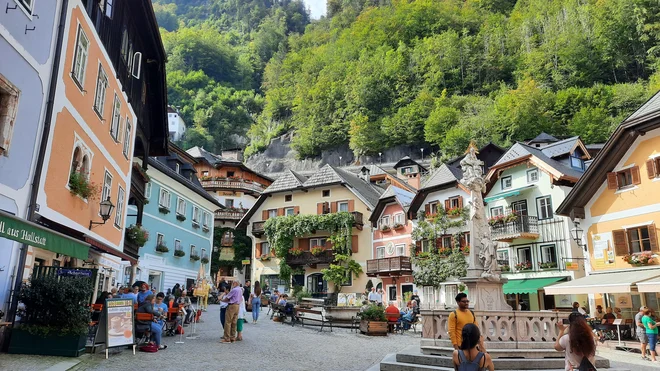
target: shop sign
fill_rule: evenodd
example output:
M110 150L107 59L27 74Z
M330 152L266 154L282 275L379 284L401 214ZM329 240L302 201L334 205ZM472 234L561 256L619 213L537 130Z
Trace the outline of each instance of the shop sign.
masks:
M577 262L566 262L565 265L565 269L569 271L577 271L579 268L579 266Z
M105 341L106 348L130 345L135 344L134 333L134 308L132 300L120 299L107 299L102 312L99 323L98 330L96 337L96 345Z
M250 262L252 262L248 259L244 259L246 260L242 260L242 264L245 265L250 265Z
M92 271L90 270L81 270L73 268L74 269L61 268L57 270L57 274L58 276L67 277L92 277Z

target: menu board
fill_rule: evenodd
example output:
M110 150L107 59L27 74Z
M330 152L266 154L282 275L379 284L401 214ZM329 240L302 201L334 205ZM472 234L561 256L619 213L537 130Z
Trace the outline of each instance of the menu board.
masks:
M99 331L96 338L100 340L105 338L106 348L130 345L134 345L134 316L133 312L134 308L132 299L107 299L99 324Z

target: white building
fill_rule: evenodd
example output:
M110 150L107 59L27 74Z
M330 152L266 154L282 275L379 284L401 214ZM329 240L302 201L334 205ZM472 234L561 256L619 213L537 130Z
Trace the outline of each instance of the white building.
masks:
M170 141L176 142L180 141L183 137L186 131L186 125L180 114L176 109L171 106L168 106L168 117L169 137Z

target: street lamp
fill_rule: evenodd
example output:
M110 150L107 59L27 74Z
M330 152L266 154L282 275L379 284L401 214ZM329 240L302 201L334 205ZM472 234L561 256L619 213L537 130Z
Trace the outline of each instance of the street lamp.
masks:
M421 153L422 157L421 159L423 162L424 158L424 148L421 148Z
M342 156L339 156L339 165L341 168L342 164Z
M107 199L101 202L100 203L100 208L99 212L103 222L95 222L91 220L90 221L89 229L91 230L93 225L101 225L105 224L108 219L109 219L114 206L110 200L110 196Z
M586 252L587 250L587 245L582 243L583 233L584 235L584 230L580 228L579 223L580 222L575 221L574 224L574 228L570 230L571 236L578 246L579 246L583 247Z
M379 164L382 165L382 152L379 152Z

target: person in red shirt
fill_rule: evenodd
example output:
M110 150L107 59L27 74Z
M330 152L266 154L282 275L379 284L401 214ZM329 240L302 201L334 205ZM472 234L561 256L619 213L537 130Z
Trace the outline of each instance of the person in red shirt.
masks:
M395 302L390 302L388 306L385 310L385 315L388 321L389 322L393 322L397 321L398 322L400 318L400 312L399 310L394 303ZM390 332L392 332L393 324L389 324L388 327L390 327Z

